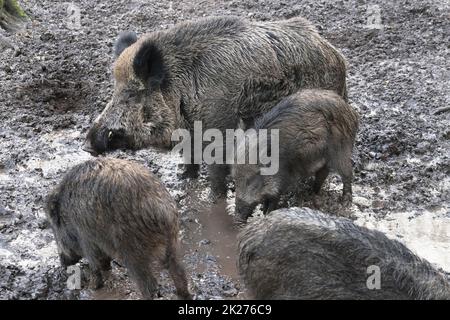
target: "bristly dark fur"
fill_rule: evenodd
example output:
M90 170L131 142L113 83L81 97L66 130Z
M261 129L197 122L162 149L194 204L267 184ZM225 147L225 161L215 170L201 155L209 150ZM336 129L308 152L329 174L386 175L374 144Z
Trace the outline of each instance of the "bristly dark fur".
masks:
M59 194L56 192L51 192L46 198L45 205L46 203L46 211L51 220L54 221L55 225L58 226L61 224L60 212L59 201Z
M244 222L258 204L266 203L265 210L276 208L280 197L296 185L299 178L315 177L313 188L314 193L318 194L330 171L335 171L341 176L343 183L343 199L346 203L351 201L352 167L351 157L359 122L359 117L356 111L339 95L335 91L318 89L303 89L285 98L269 111L257 119L254 126L258 133L262 129L267 129L269 133L273 130L279 130L279 148L278 157L279 170L273 175L262 176L259 171L260 165L250 164L234 165L234 171L236 194L236 217ZM272 140L268 138L267 150L272 151Z
M144 36L131 46L126 55L121 55L115 64L116 90L111 102L93 126L87 138L87 146L90 142L94 154L112 150L118 145L133 149L145 148L151 145L168 148L172 146L171 136L174 130L181 127L191 129L195 121L202 121L203 129L215 128L223 131L236 128L239 118L251 125L255 119L269 110L285 97L303 88L320 88L332 90L346 99L346 62L338 50L322 37L308 21L298 17L286 20L267 22L252 22L241 18L229 17L213 17L180 23L169 29L153 32ZM122 92L128 90L130 82L137 77L146 88L147 96L136 104L127 103ZM105 141L96 145L104 147L97 150L93 142L96 134L120 128L124 129L125 144L109 144L106 135L100 137ZM210 165L213 191L224 191L227 165Z
M255 120L255 129L269 128L282 126L288 120L303 114L318 113L329 123L329 126L336 125L341 129L342 134L347 135L353 139L358 129L359 117L357 113L338 95L334 91L324 90L305 89L285 98L278 104L262 116Z
M109 270L111 259L117 259L126 266L145 298L152 298L157 288L157 282L150 266L155 262L167 267L177 289L177 294L183 298L190 298L184 269L177 257L178 217L175 203L162 183L143 166L133 162L118 159L98 158L73 167L65 176L60 184L47 198L46 213L52 227L59 250L62 265L74 264L82 257L87 259L93 272L91 282L96 289L103 284L103 272Z
M116 58L128 47L135 43L137 40L137 34L134 32L125 31L127 32L122 32L119 36L114 45L114 53Z
M428 262L418 257L402 244L395 240L388 239L383 233L355 225L351 220L324 214L318 211L305 208L291 208L274 211L261 219L255 219L244 228L239 235L239 250L238 269L245 284L256 299L432 299L450 299L450 285L447 279ZM369 290L367 286L368 267L373 265L380 267L381 288Z
M144 43L142 45L136 53L133 62L133 67L135 75L151 87L156 87L160 86L163 90L169 86L169 78L170 80L169 72L164 60L161 50L152 42Z

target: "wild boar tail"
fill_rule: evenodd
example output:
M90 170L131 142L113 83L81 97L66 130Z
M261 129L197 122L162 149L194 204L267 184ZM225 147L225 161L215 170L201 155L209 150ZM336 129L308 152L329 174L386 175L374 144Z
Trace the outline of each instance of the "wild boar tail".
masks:
M47 197L45 203L45 209L47 216L49 220L56 225L60 225L60 199L59 192L55 190L50 193Z
M347 104L348 102L348 95L347 86L346 79L344 79L344 83L343 88L341 94L342 97Z

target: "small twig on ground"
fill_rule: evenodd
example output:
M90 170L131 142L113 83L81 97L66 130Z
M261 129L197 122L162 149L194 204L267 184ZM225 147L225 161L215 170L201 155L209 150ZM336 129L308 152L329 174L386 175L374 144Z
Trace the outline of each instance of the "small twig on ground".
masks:
M450 111L450 106L445 106L447 107L438 108L438 109L434 111L434 115L438 115L445 112Z

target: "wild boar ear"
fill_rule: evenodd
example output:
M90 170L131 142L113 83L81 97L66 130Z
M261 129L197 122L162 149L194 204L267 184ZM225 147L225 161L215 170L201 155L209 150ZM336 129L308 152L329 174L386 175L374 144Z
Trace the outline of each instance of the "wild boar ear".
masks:
M58 194L54 191L47 196L46 203L46 208L47 217L58 226L59 226L61 222L60 217L60 213L59 198Z
M164 63L162 54L160 48L153 43L149 42L143 44L137 51L133 61L133 69L136 76L146 84L148 83L151 85L162 85L165 80L167 80L167 69Z
M121 33L120 33L114 45L114 52L115 58L119 57L124 50L133 44L137 41L137 34L134 32L126 31Z

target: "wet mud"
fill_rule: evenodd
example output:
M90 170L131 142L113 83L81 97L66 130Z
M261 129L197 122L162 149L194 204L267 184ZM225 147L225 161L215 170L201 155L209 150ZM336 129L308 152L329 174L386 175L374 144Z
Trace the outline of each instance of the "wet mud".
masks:
M81 291L67 288L68 273L59 266L55 243L43 211L43 198L56 185L68 168L92 157L80 148L89 126L105 106L112 92L111 64L113 60L112 45L120 30L133 30L140 34L169 27L177 22L212 15L236 15L255 20L273 20L301 16L308 18L328 40L340 50L349 61L348 85L350 102L361 114L361 125L353 158L355 174L353 205L344 208L339 201L342 185L337 176L330 176L323 188L320 209L325 212L349 217L359 224L378 229L403 242L414 251L446 272L450 272L450 177L450 112L435 112L450 104L450 7L447 1L389 1L385 0L363 1L281 1L277 0L223 1L127 1L113 0L100 3L84 0L72 1L80 8L81 24L79 28L69 28L66 3L48 0L21 2L31 18L23 30L6 36L18 49L0 48L0 299L139 299L140 295L123 267L115 263L103 290L94 291L86 287L89 269L83 261L79 265L83 278ZM181 180L178 167L180 156L148 148L140 151L118 151L108 155L141 162L161 178L179 205L181 225L180 250L188 275L191 289L196 299L239 299L247 297L236 270L236 228L232 225L233 193L224 202L211 202L209 184L204 168L198 180ZM310 185L300 182L296 194L286 200L286 205L311 206ZM158 299L176 299L172 282L164 271L160 274ZM368 5L379 7L382 27L368 27Z

